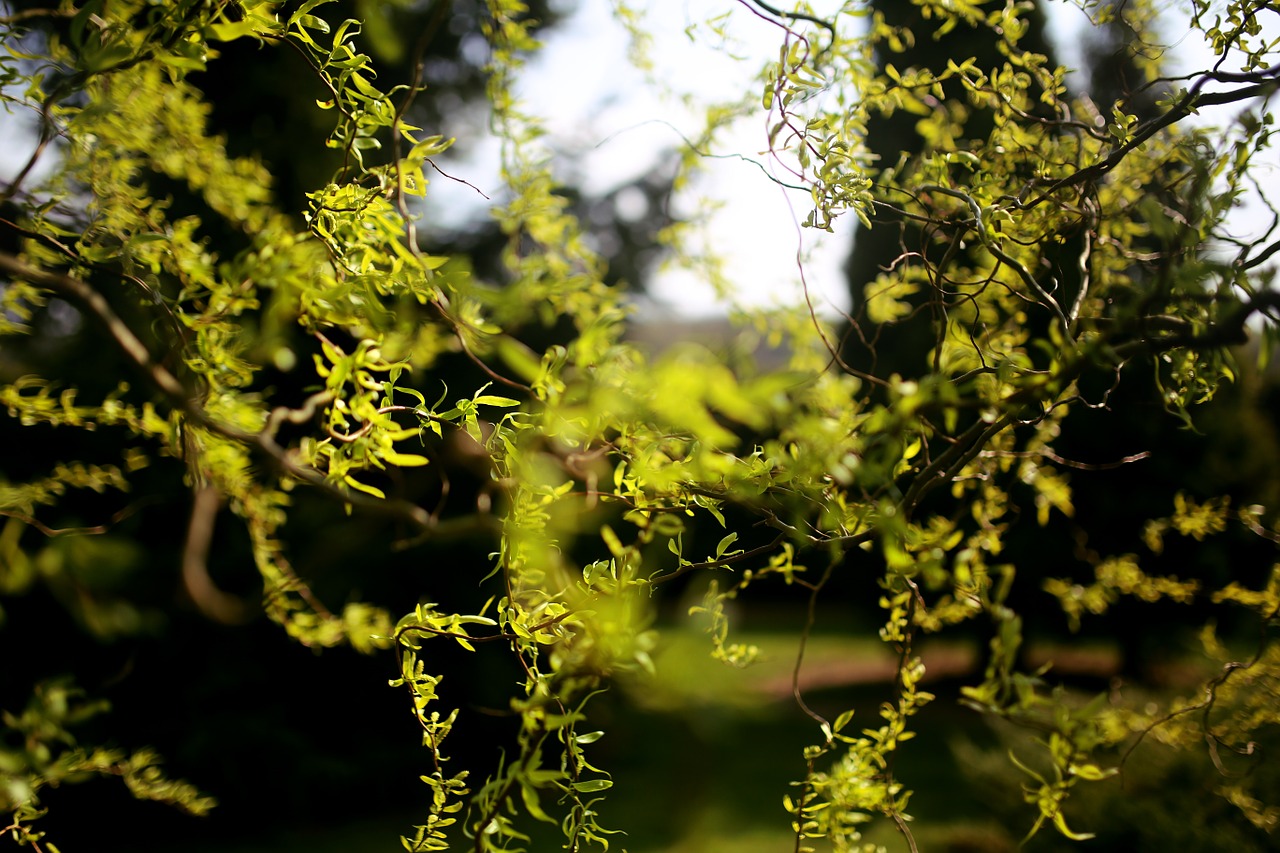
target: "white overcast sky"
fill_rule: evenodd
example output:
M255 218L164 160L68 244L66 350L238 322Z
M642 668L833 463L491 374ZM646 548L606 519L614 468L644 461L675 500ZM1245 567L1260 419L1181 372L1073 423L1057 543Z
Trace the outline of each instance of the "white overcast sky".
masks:
M627 61L628 36L606 0L577 0L568 18L547 34L545 47L524 72L519 88L526 105L546 120L550 146L570 164L581 187L588 193L604 193L654 167L659 154L680 143L678 132L691 137L701 129L701 117L670 94L664 96ZM721 202L709 235L727 263L740 302L749 305L796 304L803 299L796 253L802 253L809 294L821 313L832 314L848 306L848 298L840 267L849 249L856 220L851 213L837 221L835 234L796 227L807 211L805 194L792 192L794 214L787 204L786 193L754 165L735 158L706 161L705 173L678 203L685 211L707 199ZM644 13L643 27L653 34L652 58L658 87L708 103L759 91L756 75L765 61L778 55L781 31L751 12L743 0L635 0L630 4ZM721 314L726 307L696 272L666 269L651 285L659 306L690 317ZM437 178L428 195L433 216L443 223L483 215L489 203L467 188ZM1045 4L1060 57L1070 67L1080 66L1081 29L1090 25L1080 10L1065 0ZM1186 12L1172 11L1164 22L1174 47L1170 64L1183 70L1206 67L1211 57L1198 32L1178 43L1179 33L1186 32ZM765 162L766 133L763 114L740 121L713 152L722 155L740 154ZM487 190L497 187L496 145L476 146L475 141L459 140L459 150L481 153L451 165L462 177ZM692 42L685 29L726 12L728 40L722 43L706 33ZM1265 221L1256 206L1233 219L1240 231ZM815 0L812 7L819 16L836 10L840 2ZM1231 115L1204 115L1206 121L1227 122Z
M637 0L630 5L645 13L643 27L653 34L651 56L658 88L671 90L665 97L627 59L629 37L605 0L579 0L567 19L547 34L544 49L524 72L519 90L527 106L545 119L552 149L568 155L586 193L603 193L653 168L659 155L700 131L703 117L680 102L678 95L687 94L704 103L732 100L761 90L756 76L766 61L777 56L782 37L781 30L751 12L741 0ZM721 202L708 235L727 262L727 272L743 305L799 304L804 298L796 255L804 256L804 276L816 309L827 315L847 307L848 297L840 267L850 248L856 219L851 213L836 221L835 234L797 227L808 211L806 194L779 188L755 165L735 158L705 161L703 175L678 203L686 211L705 200ZM652 283L651 292L665 308L693 317L722 314L726 306L696 272L667 268ZM448 220L483 215L488 203L466 187L436 178L427 195L434 215ZM715 155L739 154L767 164L764 113L740 121L721 140ZM456 162L452 170L479 187L497 187L496 146L488 145L479 156ZM703 27L697 40L690 40L685 29L727 12L724 43ZM1066 6L1054 29L1067 33L1085 21L1079 11ZM827 0L812 4L817 14L833 13L841 4ZM1063 40L1069 63L1075 39ZM458 151L468 151L467 140L458 140Z

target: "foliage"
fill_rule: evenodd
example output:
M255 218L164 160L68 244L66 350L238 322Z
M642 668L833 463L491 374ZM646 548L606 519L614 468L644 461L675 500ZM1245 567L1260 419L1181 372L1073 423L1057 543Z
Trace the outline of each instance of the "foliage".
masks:
M201 794L188 783L167 779L158 767L158 757L144 749L127 755L120 751L98 748L87 750L79 746L67 727L76 725L106 709L103 702L85 702L82 692L64 683L53 681L40 686L22 714L3 714L6 733L14 736L13 743L0 750L0 779L3 783L0 802L11 820L3 831L20 845L30 845L39 850L44 833L33 829L31 824L43 815L37 795L42 787L56 787L62 783L83 781L96 775L120 776L134 796L170 804L193 814L202 815L215 805L214 800ZM50 842L46 847L55 853L58 849Z
M599 816L612 777L594 761L593 697L615 680L650 678L662 633L654 601L679 578L715 575L700 610L710 614L712 655L747 666L754 650L733 640L730 602L764 586L803 591L811 616L841 574L874 566L883 623L878 637L897 654L897 676L878 722L826 719L796 697L815 725L787 806L798 849L862 850L864 823L887 818L910 843L910 780L897 778L893 756L928 701L918 637L976 622L991 638L984 671L962 690L967 706L1036 733L1040 753L1009 756L1023 777L1030 835L1049 825L1068 838L1088 837L1063 809L1074 791L1116 775L1139 740L1249 760L1258 734L1276 725L1278 587L1250 571L1218 583L1149 571L1136 553L1088 554L1093 581L1046 578L1007 559L1006 542L1025 500L1041 528L1074 514L1071 472L1115 461L1073 462L1054 451L1068 414L1157 387L1163 407L1183 422L1239 371L1232 348L1255 332L1271 348L1275 241L1231 237L1226 219L1252 185L1269 137L1276 74L1254 0L1194 4L1187 23L1217 54L1212 69L1169 81L1155 61L1139 63L1155 110L1070 96L1064 70L1023 45L1027 4L917 0L922 22L942 33L965 27L997 36L999 66L954 59L941 71L872 62L925 38L851 2L831 17L751 5L777 27L781 50L760 78L770 154L809 199L805 224L822 230L849 213L869 224L889 212L918 224L925 239L866 287L866 311L846 331L867 340L876 326L927 314L933 337L910 379L842 359L834 330L802 311L751 319L787 345L789 363L778 373L725 365L697 346L651 358L624 340L627 309L550 173L538 119L515 97L515 79L538 44L523 2L488 0L489 104L503 147L503 281L481 281L466 260L425 247L414 202L428 192L432 159L455 143L408 121L421 81L382 89L355 21L325 20L325 2L87 0L0 18L5 103L39 122L29 159L3 188L0 331L14 344L0 399L23 430L109 433L94 459L35 459L45 469L0 486L0 590L12 597L71 573L58 543L100 536L143 505L148 472L190 491L193 510L181 560L185 592L207 617L233 623L240 615L208 576L209 529L220 504L237 516L261 581L264 612L300 644L398 656L398 678L421 728L429 809L402 841L407 850L524 850L532 822L559 823L567 850L605 849L620 842ZM1122 696L1086 701L1022 659L1024 586L1043 586L1075 627L1129 598L1240 613L1255 632L1243 653L1204 620L1203 647L1220 668L1185 699L1129 705ZM217 71L218 50L239 39L303 57L331 122L336 172L308 195L301 221L276 205L267 168L209 131L210 106L192 77ZM291 559L291 528L309 494L390 521L394 548L471 534L493 544L490 564L455 568L482 591L483 606L426 599L400 618L350 588L321 596ZM15 842L53 851L33 828L43 788L94 774L121 775L135 794L202 811L211 802L155 771L153 755L78 747L71 687L48 681L22 715L5 715L4 800ZM450 737L469 721L442 698L431 648L500 649L517 665L512 748L480 777L450 766ZM1274 510L1181 491L1141 535L1153 556L1174 536L1198 542L1241 528L1275 541ZM32 331L53 340L91 336L130 372L106 384L36 347ZM866 127L895 112L913 115L924 149L895 163L871 161ZM483 469L471 506L445 514L448 478L423 486L448 446ZM1234 768L1219 792L1262 832L1275 828L1276 808ZM70 523L70 492L128 493L133 503L90 526ZM1097 18L1121 14L1140 39L1152 38L1147 6L1080 4ZM1187 121L1201 110L1228 104L1241 111L1221 130ZM108 623L78 604L100 637L131 630L127 620ZM442 386L442 363L466 364L464 390ZM59 23L37 38L22 31L45 16ZM987 116L989 132L970 139L972 114ZM93 598L93 570L74 587ZM388 546L362 560L374 572Z

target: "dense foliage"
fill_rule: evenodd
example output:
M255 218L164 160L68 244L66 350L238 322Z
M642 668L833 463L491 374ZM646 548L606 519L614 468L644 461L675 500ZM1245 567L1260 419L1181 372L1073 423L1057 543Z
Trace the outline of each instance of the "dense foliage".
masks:
M652 678L664 630L654 602L700 576L710 655L745 668L759 651L734 637L734 603L765 588L800 593L812 622L844 576L875 577L881 640L898 661L877 720L816 713L794 689L814 733L785 802L797 849L861 850L867 821L890 820L914 850L906 779L893 760L931 696L918 646L923 636L976 629L988 642L983 666L960 691L964 705L1036 734L1008 757L1023 775L1027 830L1086 836L1063 812L1069 796L1124 769L1141 743L1210 754L1221 775L1213 788L1263 834L1280 819L1252 766L1280 719L1280 655L1274 642L1280 575L1246 564L1225 575L1198 569L1200 543L1240 530L1274 543L1276 510L1179 485L1133 537L1144 549L1103 554L1080 542L1076 577L1045 577L1008 538L1073 517L1073 478L1140 459L1145 451L1071 460L1057 446L1069 418L1156 391L1170 427L1194 428L1197 407L1251 366L1236 363L1249 338L1264 359L1273 345L1275 220L1241 240L1227 218L1260 185L1277 76L1260 20L1274 5L1240 0L1169 11L1216 56L1212 66L1183 79L1165 78L1148 4L1077 3L1102 27L1121 15L1134 79L1107 98L1077 96L1028 33L1031 4L920 0L914 30L854 1L829 16L742 2L776 29L780 49L750 103L714 107L684 166L691 170L732 116L764 111L769 159L809 208L803 224L819 230L852 215L895 252L841 324L786 309L741 318L743 333L785 348L787 364L774 372L685 345L654 359L626 340L628 308L551 174L538 120L512 92L537 39L520 0L490 0L483 23L492 125L503 144L501 272L435 248L418 206L451 139L409 122L423 83L381 84L354 20L325 20L326 2L88 0L0 16L3 100L38 129L12 178L0 186L0 394L13 440L40 451L6 458L0 482L0 586L6 614L46 587L84 633L102 640L152 631L155 602L118 595L138 555L120 532L166 502L190 505L174 564L186 601L208 619L230 625L254 618L254 604L219 587L210 569L215 521L227 509L243 542L228 552L257 567L263 612L300 645L397 657L398 686L418 719L429 805L402 841L407 850L521 850L535 822L558 823L570 851L623 844L599 814L613 779L596 758L595 697L616 680ZM96 775L120 776L133 794L203 813L213 800L160 771L155 753L83 745L78 727L105 709L54 670L37 674L26 708L6 707L0 778L6 837L35 849L56 850L40 829L48 790ZM1044 591L1073 631L1130 602L1185 606L1214 669L1179 697L1126 688L1085 697L1021 655L1026 601ZM287 52L299 57L331 133L288 143L329 147L333 176L308 191L301 218L273 195L271 169L210 125L219 52L248 41L237 61ZM468 715L440 696L442 643L512 662L511 749L479 776L448 762ZM339 586L293 557L313 529L346 525L361 536L360 572L371 577L398 551L440 559L407 613L361 598L367 577ZM891 59L952 30L987 33L998 62L952 59L936 69ZM896 162L872 157L867 129L905 113L919 141ZM926 331L919 352L879 360L879 336L907 323ZM1223 104L1236 107L1222 128L1190 119ZM1151 569L1166 548L1187 554L1175 574ZM481 542L486 559L447 557L458 540ZM664 234L676 258L692 252L676 226ZM4 629L6 659L34 639ZM716 19L690 32L716 44Z

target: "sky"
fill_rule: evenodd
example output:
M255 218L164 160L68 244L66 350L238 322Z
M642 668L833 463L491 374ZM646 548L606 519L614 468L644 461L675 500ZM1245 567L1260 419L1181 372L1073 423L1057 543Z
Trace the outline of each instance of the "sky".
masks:
M647 76L626 60L631 38L613 13L613 0L564 0L570 12L562 24L548 32L545 49L535 56L520 79L519 89L528 109L544 117L561 174L589 194L603 194L654 168L664 154L701 130L702 112L685 104L686 97L703 104L759 91L758 70L779 50L781 30L753 12L745 0L631 0L642 15L640 26L651 34L652 71ZM806 290L817 312L831 317L848 306L841 265L850 248L856 220L851 213L837 220L833 234L797 226L807 211L807 194L782 189L746 157L768 167L766 122L762 111L735 124L721 139L693 187L676 198L677 213L708 217L707 238L726 262L727 278L735 283L735 300L749 306L802 304ZM448 155L438 161L448 172L466 180L472 187L438 177L431 182L423 231L456 227L488 216L491 205L473 186L497 201L501 198L496 140L467 138L458 141L459 159ZM725 303L697 272L668 268L650 283L650 313L706 317L724 314ZM1061 56L1069 66L1081 64L1079 34L1087 19L1069 2L1047 3ZM1187 70L1206 67L1208 53L1197 34L1178 40L1180 16L1169 15L1167 36L1175 44L1172 61ZM1266 224L1267 217L1256 199L1232 221L1242 233ZM7 177L19 146L0 145L0 171ZM842 4L834 0L813 0L815 14L830 14ZM724 36L711 34L704 19L724 15ZM1204 120L1225 121L1232 116L1208 114Z
M548 34L544 50L528 65L519 87L528 107L545 118L551 146L587 193L604 193L653 168L661 154L701 129L701 113L683 104L682 95L703 103L731 99L760 90L756 77L764 63L777 55L782 31L752 12L746 0L632 0L643 15L641 26L654 35L650 55L654 65L649 79L626 60L630 39L606 0L578 0L566 20ZM847 309L848 297L841 269L857 222L851 213L838 220L833 234L797 226L807 211L807 195L779 188L756 164L724 156L705 161L702 176L677 201L677 210L702 215L714 210L706 233L723 258L741 305L801 304L807 289L815 310L830 317ZM649 288L657 303L648 307L655 313L707 317L725 313L725 303L697 272L669 268L656 275ZM1046 3L1052 37L1067 67L1082 66L1081 33L1090 24L1080 9L1066 0ZM1165 16L1164 38L1175 47L1166 59L1182 72L1209 67L1212 57L1198 32L1187 35L1186 12L1173 9ZM429 194L431 215L446 222L484 215L489 203L464 186L436 180ZM737 123L721 140L715 154L746 156L768 166L764 111ZM459 142L459 149L481 153L450 166L478 187L498 187L496 145L476 146L473 140ZM1268 221L1256 197L1231 222L1241 236ZM724 15L726 38L714 37L703 24L706 18ZM816 15L832 14L842 3L816 0L811 4ZM1233 117L1227 110L1203 114L1201 121L1226 123ZM1280 14L1267 27L1280 32Z
M702 103L734 100L761 89L756 77L763 64L779 50L780 30L749 12L739 1L708 3L703 0L637 0L633 5L643 12L641 26L652 34L652 72L647 76L627 60L631 37L613 14L613 2L580 0L565 21L548 34L543 52L526 69L519 88L528 106L545 119L552 148L577 176L585 193L603 194L655 168L665 154L702 130L703 113L681 102L686 95ZM838 221L835 235L799 228L808 196L792 191L789 198L759 167L741 158L707 159L694 186L675 200L678 213L702 216L715 209L706 235L725 259L727 277L737 285L739 299L747 305L796 304L803 300L796 254L801 252L815 306L829 315L848 303L839 266L852 241L853 217ZM670 269L660 272L650 284L657 314L674 312L695 318L723 314L725 304L697 272ZM763 165L767 136L763 114L736 123L713 154L746 156ZM430 210L452 217L482 216L487 203L465 187L436 180L429 189ZM451 170L478 186L497 186L496 146L488 146L480 155L452 163ZM710 34L702 21L728 11L724 38ZM829 1L813 4L819 15L840 5Z
M704 103L732 100L761 89L756 77L766 61L776 58L782 38L780 29L752 12L743 0L637 0L632 4L643 12L641 26L653 34L651 79L628 62L629 36L606 0L579 0L567 19L547 35L544 48L522 75L521 93L528 106L545 119L553 148L580 178L585 192L604 193L654 168L661 154L702 129L702 113L683 104L682 95ZM737 123L726 133L692 189L677 199L677 210L700 215L715 209L706 235L724 259L739 303L754 307L802 304L806 288L819 314L833 316L846 309L849 302L841 266L851 246L857 219L850 213L836 221L833 234L798 226L808 211L808 194L779 188L758 165L728 155L741 155L768 167L764 110ZM706 317L725 313L725 303L696 271L665 269L650 283L654 313ZM483 215L489 203L464 186L437 180L430 187L431 215L458 218ZM481 187L497 186L496 146L488 145L475 157L450 163L450 171ZM1055 30L1069 34L1085 22L1079 11L1056 2ZM811 3L816 15L831 14L843 4L826 0ZM723 38L710 32L705 19L726 14ZM1075 39L1063 40L1068 63L1073 60Z

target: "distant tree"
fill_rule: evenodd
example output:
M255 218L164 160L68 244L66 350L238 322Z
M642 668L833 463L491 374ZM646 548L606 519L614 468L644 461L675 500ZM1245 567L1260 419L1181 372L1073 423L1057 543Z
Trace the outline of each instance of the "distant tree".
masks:
M1279 574L1230 560L1200 572L1200 558L1235 531L1276 543L1276 510L1176 482L1124 552L1076 548L1076 576L1046 576L1010 562L1010 542L1077 514L1069 472L1114 469L1140 453L1072 460L1059 447L1065 421L1154 390L1175 428L1240 372L1234 348L1254 338L1264 357L1273 349L1275 235L1233 236L1226 218L1261 181L1277 72L1259 21L1272 3L1196 1L1184 25L1213 49L1215 64L1183 79L1166 79L1153 53L1133 54L1138 81L1072 98L1028 4L918 0L919 18L900 22L852 2L830 19L758 1L741 4L776 27L781 51L763 71L769 150L812 204L805 225L827 229L838 215L903 223L884 239L903 251L863 292L855 334L869 335L927 309L911 370L847 358L836 330L797 310L747 319L790 350L784 370L761 372L688 346L653 361L624 340L627 309L550 170L538 119L514 95L514 80L538 45L525 3L489 0L479 21L488 46L487 97L503 150L500 273L433 245L416 206L449 139L410 120L422 78L380 79L353 20L324 19L326 2L96 0L17 10L0 18L2 96L39 128L13 177L1 186L0 400L9 415L0 487L0 573L7 669L0 791L8 838L37 850L56 850L41 821L53 788L90 777L121 776L132 794L203 813L213 800L160 772L155 752L81 745L112 729L103 705L66 678L118 638L164 630L176 597L230 633L261 611L300 645L390 656L418 726L430 806L402 840L407 850L521 850L536 822L560 824L566 850L607 849L612 837L599 812L613 778L596 757L593 697L615 679L647 677L664 636L653 602L680 579L711 577L701 606L714 658L745 667L757 652L731 633L731 603L763 588L799 591L813 615L851 571L875 574L882 640L899 662L878 721L817 714L794 689L815 730L786 806L798 849L860 850L867 820L889 820L914 851L905 780L893 760L928 701L919 638L979 624L990 638L983 669L960 692L967 707L1035 734L1009 753L1031 811L1025 827L1086 837L1067 804L1074 790L1117 774L1141 743L1211 758L1222 775L1211 786L1259 840L1278 822L1256 756L1280 720ZM1177 606L1215 668L1183 699L1127 683L1091 700L1021 654L1024 620L1054 618L1070 629L1132 605ZM213 81L222 50L247 63L297 56L329 126L330 172L304 193L301 220L272 193L273 172L238 138L242 117L214 130ZM468 718L440 687L442 675L492 671L485 705L509 710L509 750L476 778L447 761ZM885 61L929 37L990 32L994 53L934 63ZM384 563L405 550L433 569L395 613L382 601ZM905 113L918 139L893 164L871 158L872 130ZM1079 3L1099 20L1119 14L1136 39L1155 39L1147 5ZM324 700L298 663L272 680L297 681L298 715ZM1213 106L1234 107L1223 129L1187 121ZM8 700L24 679L31 689L25 711ZM175 680L201 678L184 652ZM1077 277L1069 288L1055 277L1069 259Z

